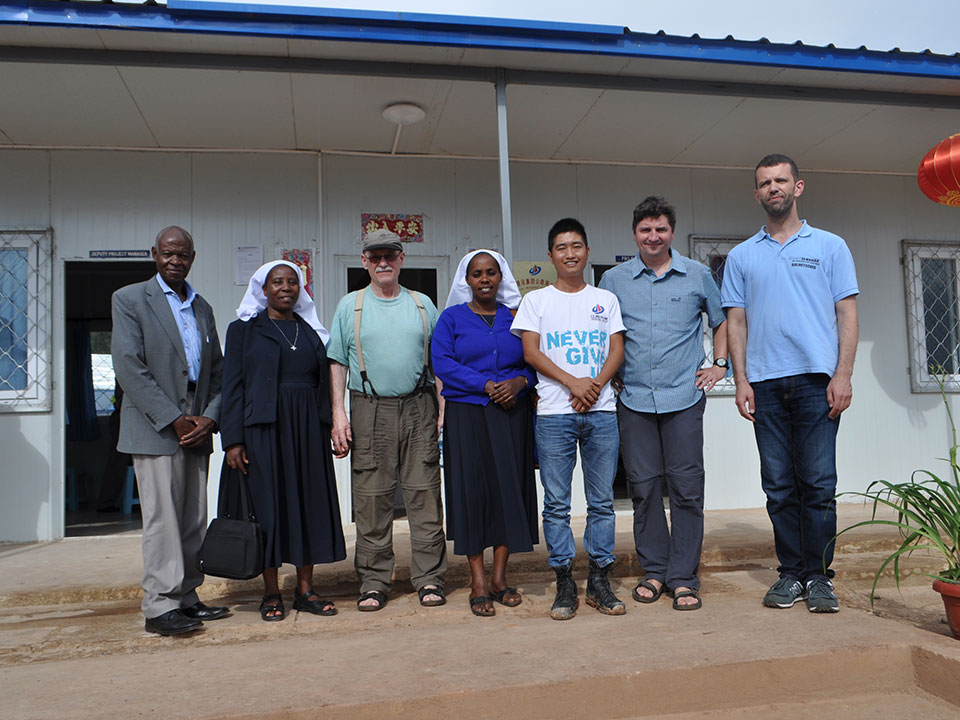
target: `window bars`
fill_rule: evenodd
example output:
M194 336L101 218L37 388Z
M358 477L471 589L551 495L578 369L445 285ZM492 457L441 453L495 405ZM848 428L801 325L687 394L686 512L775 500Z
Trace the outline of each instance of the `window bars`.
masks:
M958 271L960 267L960 242L923 242L904 240L902 244L902 263L904 269L910 363L911 388L913 392L940 392L940 379L948 391L960 391L960 335L958 297Z
M51 341L52 337L52 231L22 231L0 231L0 412L49 411L52 405Z
M727 255L738 244L743 241L743 237L705 236L689 235L691 258L707 266L711 271L718 288L722 288L723 272ZM712 395L734 395L736 391L731 369L728 367L727 376L716 384L708 393ZM714 360L713 347L713 331L705 321L703 327L703 340L707 363L712 364Z

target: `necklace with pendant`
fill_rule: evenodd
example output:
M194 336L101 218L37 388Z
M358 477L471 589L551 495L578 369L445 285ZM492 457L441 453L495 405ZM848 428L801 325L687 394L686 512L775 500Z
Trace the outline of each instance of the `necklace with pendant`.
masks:
M283 331L273 318L268 316L268 317L283 337L285 341L289 344L291 350L295 351L297 348L296 343L298 339L299 335L299 323L295 322L296 328L296 332L294 340L291 342L287 337Z

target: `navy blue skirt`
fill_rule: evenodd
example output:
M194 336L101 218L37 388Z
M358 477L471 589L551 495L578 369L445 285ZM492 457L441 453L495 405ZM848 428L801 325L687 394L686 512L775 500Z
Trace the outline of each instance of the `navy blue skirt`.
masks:
M444 419L444 475L446 502L447 538L453 541L455 555L470 555L481 553L487 547L506 545L511 553L530 552L539 541L538 508L534 468L533 410L529 397L523 396L509 412L492 401L485 406L446 400Z

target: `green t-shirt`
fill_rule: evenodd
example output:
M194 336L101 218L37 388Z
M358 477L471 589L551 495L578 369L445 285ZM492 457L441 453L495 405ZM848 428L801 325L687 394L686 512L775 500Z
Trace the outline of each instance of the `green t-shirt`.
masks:
M420 313L410 293L402 288L398 297L389 299L379 298L367 287L361 318L361 342L368 377L378 395L388 397L407 395L415 389L423 368L423 325ZM330 329L331 336L327 349L328 358L349 367L348 389L363 392L354 339L354 311L357 292L351 292L339 300ZM418 293L427 315L430 338L437 321L438 312L431 300L422 293Z

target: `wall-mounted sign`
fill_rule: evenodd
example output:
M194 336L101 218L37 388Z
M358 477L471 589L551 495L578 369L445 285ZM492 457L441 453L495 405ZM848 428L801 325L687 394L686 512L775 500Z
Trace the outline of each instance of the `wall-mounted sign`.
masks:
M554 266L545 261L513 261L513 272L522 296L533 290L541 289L556 282L556 270Z
M281 259L288 261L298 266L303 274L305 285L303 289L307 291L311 298L314 296L313 289L313 257L314 253L313 249L285 249L281 251Z
M423 242L423 214L396 214L374 213L361 213L361 231L363 235L379 229L387 229L399 236L403 242Z
M626 262L634 258L636 255L615 255L615 262L618 263Z
M263 263L263 259L264 253L262 244L253 246L238 246L235 250L235 284L239 286L246 286L255 272Z
M89 250L89 258L94 259L138 258L151 258L150 250L146 249L141 250Z

